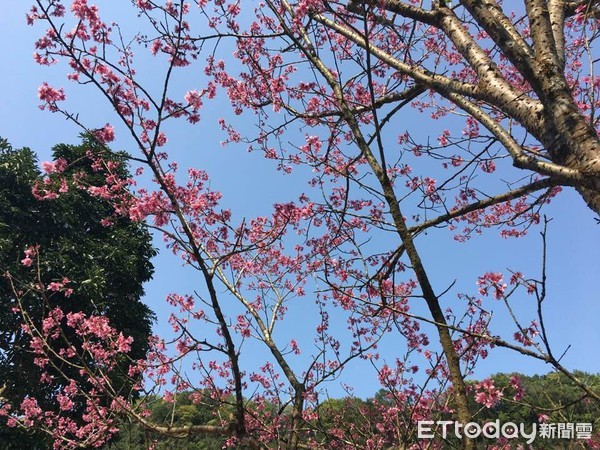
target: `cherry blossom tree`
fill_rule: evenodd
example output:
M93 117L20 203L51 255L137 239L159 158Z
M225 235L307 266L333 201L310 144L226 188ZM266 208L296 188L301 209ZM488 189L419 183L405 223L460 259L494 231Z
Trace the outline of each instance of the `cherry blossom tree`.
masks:
M151 423L145 402L131 404L109 384L114 358L127 358L127 337L118 336L103 317L55 317L43 331L29 327L34 351L44 355L62 339L61 363L81 367L97 391L113 395L111 408L99 407L93 395L73 385L57 399L84 398L90 410L89 428L57 427L61 415L46 415L31 402L2 411L24 426L34 423L54 433L58 446L101 445L115 430L115 415L124 414L156 432L183 437L192 433L225 435L228 445L246 448L419 448L416 422L450 417L464 424L478 418L469 403L470 388L477 404L491 408L505 397L521 397L518 379L502 390L489 379L468 387L464 380L495 346L548 363L580 387L584 398L599 402L600 394L562 365L552 348L545 324L547 220L542 220L544 206L565 186L573 186L596 215L600 210L598 118L599 79L596 75L597 1L531 0L505 5L495 0L436 2L386 0L337 2L317 0L245 2L235 1L133 1L141 32L135 35L102 17L99 8L84 1L37 0L27 17L29 24L44 24L46 31L36 43L35 60L42 65L68 64L70 81L98 90L112 108L114 120L98 128L69 109L66 90L43 83L38 91L43 108L68 118L106 144L122 131L130 140L130 162L138 167L137 178L122 182L98 152L95 168L106 177L106 185L96 189L77 179L69 182L114 203L115 214L150 223L202 281L194 295L173 292L167 299L175 310L169 319L175 339L154 338L148 359L131 362L130 374L145 379L135 387L143 393L158 393L174 405L178 392L191 392L192 401L218 403L214 423L177 428ZM250 218L239 217L211 187L207 172L189 167L184 175L169 154L169 124L177 120L202 127L201 110L226 95L232 112L218 122L230 146L243 144L272 161L281 174L306 182L305 194L274 205L271 214ZM521 238L541 223L541 274L526 275L516 271L478 273L473 280L473 293L437 285L422 257L422 239L438 233L460 242L482 234L499 233L504 238ZM343 426L323 426L324 387L348 370L368 370L388 394L363 414L369 430ZM69 354L59 326L70 327L89 344L88 355ZM290 339L284 331L301 309L308 317L306 334ZM50 202L65 184L62 173L54 173L38 196ZM503 305L514 323L511 329L495 329L491 312ZM147 50L155 59L151 76L138 71L135 58ZM380 359L379 346L390 339L398 344L394 362ZM520 317L513 305L515 298L528 299L533 316ZM419 115L428 131L405 128L404 119ZM177 74L194 70L194 86L181 86ZM256 134L240 130L238 118L255 122ZM262 349L260 362L246 360L248 349ZM475 441L464 438L459 445L475 449ZM437 449L449 443L436 440L425 443ZM343 410L335 419L329 412L328 423L341 423Z

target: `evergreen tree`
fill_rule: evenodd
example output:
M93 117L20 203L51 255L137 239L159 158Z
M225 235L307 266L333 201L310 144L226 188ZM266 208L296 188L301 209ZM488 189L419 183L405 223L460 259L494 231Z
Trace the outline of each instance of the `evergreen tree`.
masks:
M23 317L14 310L18 290L22 291L19 297L33 323L39 324L50 309L60 307L64 313L80 311L88 315L100 315L108 318L112 327L133 339L129 356L135 360L145 357L154 314L141 300L144 293L143 284L151 278L154 269L150 261L156 252L151 243L151 237L145 226L123 217L114 217L112 226L101 225L101 220L114 214L108 201L90 194L84 189L71 188L54 199L41 201L33 195L32 189L36 182L43 183L43 177L38 168L35 154L27 148L13 149L6 140L0 138L0 275L0 386L4 386L2 397L16 406L26 397L33 397L45 409L57 408L54 395L62 386L64 377L57 376L49 383L40 383L41 371L58 372L57 367L43 369L37 365L29 344L30 336L22 330ZM105 184L104 176L94 170L88 152L106 151L90 137L84 137L81 145L56 145L53 150L54 163L65 165L62 178L85 176L89 186ZM43 446L43 436L27 437L21 432L0 425L0 447L25 449ZM123 361L113 373L113 382L126 398L130 394L132 381L125 376L129 361ZM67 279L72 293L53 292L49 298L32 287L41 282L44 286ZM24 251L36 245L40 253L27 265L23 264ZM117 175L124 180L128 175L124 164L117 164ZM77 343L79 338L66 326L64 331L72 342ZM124 163L124 155L111 153L110 159L116 163ZM74 380L82 378L73 368L63 367ZM83 414L82 405L73 405L72 414L76 417Z

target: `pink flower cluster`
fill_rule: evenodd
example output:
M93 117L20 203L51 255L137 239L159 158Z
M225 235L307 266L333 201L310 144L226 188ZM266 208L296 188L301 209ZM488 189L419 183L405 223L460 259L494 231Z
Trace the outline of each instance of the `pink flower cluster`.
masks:
M476 394L475 397L475 401L487 407L487 408L491 408L495 406L499 403L503 396L503 392L499 389L495 387L493 380L489 379L489 378L475 385Z

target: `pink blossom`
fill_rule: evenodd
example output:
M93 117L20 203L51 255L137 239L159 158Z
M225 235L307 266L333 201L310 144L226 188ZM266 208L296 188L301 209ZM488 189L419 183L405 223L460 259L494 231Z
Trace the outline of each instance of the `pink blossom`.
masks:
M522 385L521 380L519 376L514 375L510 377L509 381L509 385L514 389L513 400L518 401L522 400L525 396L525 392Z
M38 253L38 246L30 246L24 251L25 257L25 258L21 260L21 264L27 267L31 266L33 262L33 257L35 257Z
M487 407L490 408L494 407L501 399L503 395L502 391L496 388L493 381L489 378L475 385L475 389L478 391L475 396L476 402L482 404Z
M57 111L56 102L64 101L66 97L62 88L56 89L44 82L38 89L38 98L46 104L39 107L43 110L46 106L51 111Z
M495 299L500 299L503 295L507 286L504 282L502 274L497 272L488 272L482 276L478 278L477 284L479 287L479 294L488 296L489 290L491 287L493 290L493 295Z
M115 135L113 125L107 124L102 128L93 131L94 136L103 144L114 141Z
M53 291L59 291L63 288L63 284L58 282L51 282L47 287L48 290Z
M32 265L33 261L30 257L27 257L23 259L20 261L22 262L20 263L27 267L28 267Z
M163 132L160 132L157 137L156 140L156 145L160 147L165 145L167 141L167 137L166 136Z
M191 90L193 91L188 91L184 97L187 103L191 106L194 111L200 110L203 104L202 99L202 93L201 93L196 90Z

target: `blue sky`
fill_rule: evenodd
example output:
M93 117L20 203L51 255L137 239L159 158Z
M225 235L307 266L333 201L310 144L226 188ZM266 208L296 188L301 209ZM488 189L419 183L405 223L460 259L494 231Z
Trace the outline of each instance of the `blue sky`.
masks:
M562 361L567 367L600 373L599 345L600 341L600 298L597 282L600 272L598 226L580 197L567 188L545 211L553 219L549 228L549 297L547 301L547 325L557 353L572 345ZM37 152L41 160L49 160L50 148L58 142L77 143L79 130L64 118L38 109L37 88L43 80L67 88L73 99L73 105L92 128L111 121L110 112L96 93L89 89L73 90L64 77L65 66L46 68L38 67L33 60L33 43L40 30L25 26L25 15L28 3L21 0L6 0L0 20L0 52L4 66L0 76L4 89L0 109L0 136L8 139L14 147L28 146ZM214 188L223 192L225 204L246 216L266 213L273 202L295 199L303 187L274 171L273 163L265 160L257 153L248 153L244 145L222 148L219 142L225 138L218 130L216 119L229 113L228 105L216 102L203 112L201 126L191 127L183 123L171 127L168 150L173 152L175 160L207 170L211 176ZM488 271L500 271L509 267L532 275L538 274L541 248L538 230L534 230L528 237L518 240L504 240L492 232L461 245L447 238L421 237L416 241L437 289L441 290L455 280L475 294L476 275ZM160 315L165 313L164 296L171 291L190 292L197 287L196 278L180 266L180 261L165 251L155 261L156 277L147 287L147 301ZM480 378L496 372L545 373L548 367L504 350L495 350L490 358L481 362L474 376ZM378 389L377 385L361 385L362 373L348 371L346 381L357 386L356 394L369 395ZM385 355L391 360L398 342L391 341L383 344ZM285 331L292 335L303 332L302 324L298 321ZM417 115L413 121L401 124L407 129L420 127ZM132 143L119 139L116 147L125 148ZM499 311L497 320L507 320ZM341 392L332 386L332 392Z

